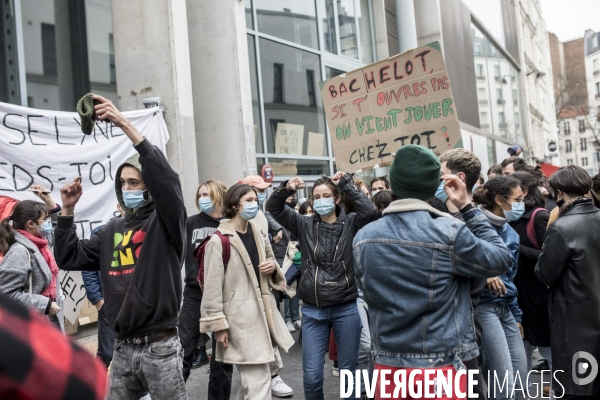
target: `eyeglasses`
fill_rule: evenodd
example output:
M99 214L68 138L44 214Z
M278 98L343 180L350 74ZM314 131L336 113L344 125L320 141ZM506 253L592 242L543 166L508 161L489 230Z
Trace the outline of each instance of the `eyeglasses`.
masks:
M521 195L523 196L520 196L515 198L519 203L524 201L525 197L525 196ZM510 202L506 197L502 196L500 196L508 202L510 203ZM511 198L511 196L508 196L508 198Z

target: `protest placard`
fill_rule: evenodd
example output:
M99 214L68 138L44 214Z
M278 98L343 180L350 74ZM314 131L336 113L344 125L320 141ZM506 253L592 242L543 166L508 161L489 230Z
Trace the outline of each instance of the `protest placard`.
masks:
M349 172L371 169L376 165L382 166L391 164L396 150L405 145L416 144L429 148L437 154L452 148L463 147L458 119L450 84L439 42L433 42L390 58L338 76L321 83L321 90L337 168Z
M303 149L304 127L303 125L284 123L278 123L276 133L276 154L287 154L302 155Z

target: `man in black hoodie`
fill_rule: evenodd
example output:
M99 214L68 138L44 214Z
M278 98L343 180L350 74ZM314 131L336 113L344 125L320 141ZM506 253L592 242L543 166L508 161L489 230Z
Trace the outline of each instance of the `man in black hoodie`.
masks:
M177 334L178 314L182 298L181 266L183 261L186 213L179 177L169 164L163 153L140 134L109 100L95 94L94 99L100 101L94 108L98 120L108 120L124 131L139 154L131 157L116 170L115 187L118 200L125 213L125 218L114 219L88 239L78 239L74 223L74 207L84 192L79 177L61 189L63 207L55 232L55 257L60 268L66 270L100 271L107 318L110 326L117 334L110 374L110 400L137 399L146 389L153 399L188 399L182 373L183 351Z

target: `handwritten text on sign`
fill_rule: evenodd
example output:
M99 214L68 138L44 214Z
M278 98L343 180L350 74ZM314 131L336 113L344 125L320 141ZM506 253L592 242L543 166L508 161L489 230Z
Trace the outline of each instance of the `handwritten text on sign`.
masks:
M404 145L415 144L427 147L439 154L446 150L462 146L461 135L456 111L444 60L437 41L428 45L414 49L388 59L339 76L322 83L322 94L336 162L339 169L351 172L361 169L371 169L375 164L384 165L391 163L396 150Z

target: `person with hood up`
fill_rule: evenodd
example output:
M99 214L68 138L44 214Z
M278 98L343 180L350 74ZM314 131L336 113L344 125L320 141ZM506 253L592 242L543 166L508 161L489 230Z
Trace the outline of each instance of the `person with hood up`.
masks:
M521 324L523 313L518 304L517 289L514 280L518 269L520 242L519 234L508 224L521 218L525 210L524 195L518 179L511 176L499 176L490 180L473 194L473 200L488 219L511 253L511 258L508 271L497 277L488 278L476 311L476 316L480 321L482 329L482 365L485 377L488 382L488 399L513 399L513 393L518 397L520 390L524 396L527 384L527 361L523 342L524 330ZM497 381L503 382L497 385Z
M426 369L454 377L457 370L465 368L464 362L477 357L479 353L471 306L469 277L489 278L505 272L510 264L510 252L482 213L471 204L465 183L456 175L441 175L446 194L463 217L463 222L428 205L426 201L434 195L440 183L440 160L431 150L415 145L407 145L397 151L389 173L393 193L398 199L387 207L382 218L362 228L355 236L353 247L357 285L362 291L371 315L370 324L375 369L391 369L392 373L404 370L407 376L412 369ZM415 380L414 387L425 387L423 375ZM385 387L385 393L392 395L395 386L390 384ZM381 376L377 383L376 394L381 394ZM461 381L462 391L466 391L466 379ZM433 393L430 385L424 398Z
M169 164L164 154L149 142L117 109L110 101L98 95L93 96L100 103L94 106L98 120L107 120L124 131L139 154L131 157L119 167L115 175L115 189L118 200L125 214L125 218L113 219L88 239L78 239L74 223L74 209L84 192L79 177L61 189L62 209L55 232L55 255L60 269L100 271L107 318L110 326L117 334L110 372L109 400L138 399L144 391L148 391L153 400L188 399L182 373L183 351L177 334L178 318L182 296L181 266L183 262L186 213L179 177Z

